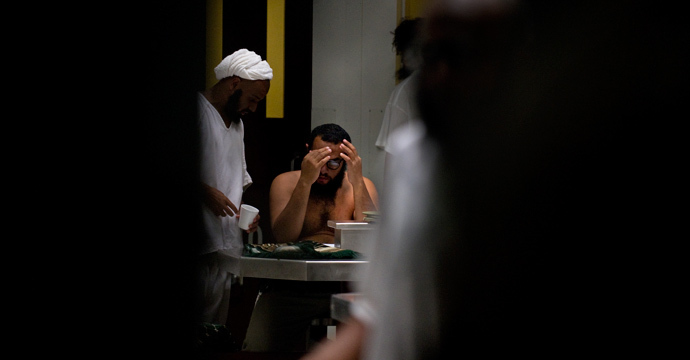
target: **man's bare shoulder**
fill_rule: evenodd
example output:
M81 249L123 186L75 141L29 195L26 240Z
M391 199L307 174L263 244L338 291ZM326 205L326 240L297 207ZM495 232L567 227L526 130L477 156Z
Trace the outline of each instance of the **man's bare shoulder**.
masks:
M301 174L301 170L291 171L285 172L280 174L274 178L272 186L276 186L276 185L280 186L295 185L299 179Z
M363 179L365 183L366 184L375 188L375 183L370 179L366 177L363 177Z

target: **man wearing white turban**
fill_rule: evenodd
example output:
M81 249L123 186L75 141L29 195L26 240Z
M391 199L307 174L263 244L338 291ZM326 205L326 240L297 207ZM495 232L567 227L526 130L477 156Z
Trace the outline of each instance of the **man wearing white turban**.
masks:
M217 83L199 94L198 100L200 143L203 220L206 237L201 245L200 285L203 292L201 321L218 324L226 324L229 294L232 277L228 272L239 273L239 260L243 247L242 232L238 226L239 208L243 193L252 182L246 167L242 116L255 111L259 102L263 100L268 92L273 74L269 64L253 51L242 49L224 58L215 69ZM221 249L232 258L222 266L219 262L218 253ZM257 230L259 215L246 232L250 233Z

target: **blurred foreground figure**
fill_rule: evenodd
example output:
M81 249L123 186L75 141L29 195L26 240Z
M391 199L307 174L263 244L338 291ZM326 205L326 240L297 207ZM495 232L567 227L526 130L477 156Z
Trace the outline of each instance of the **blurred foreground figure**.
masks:
M655 240L662 234L653 195L665 190L658 186L656 161L663 162L655 140L661 129L650 119L667 119L679 106L681 84L687 79L681 44L685 34L672 19L675 14L624 2L561 4L556 2L441 0L429 4L424 44L424 63L420 71L419 108L426 127L426 136L408 144L403 161L394 160L392 181L382 199L382 230L361 290L365 300L352 306L353 319L338 330L337 340L326 344L306 358L406 359L432 359L466 355L528 355L544 357L606 353L618 355L649 352L657 356L668 349L661 341L674 335L650 319L660 310L656 283L664 277L649 277L654 270Z

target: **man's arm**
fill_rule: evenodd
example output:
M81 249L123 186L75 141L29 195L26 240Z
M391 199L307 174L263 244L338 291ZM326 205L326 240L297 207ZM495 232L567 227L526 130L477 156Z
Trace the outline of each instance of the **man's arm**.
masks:
M311 187L318 177L321 168L330 158L330 148L326 147L309 152L304 158L301 164L301 171L284 173L276 177L272 183L269 195L269 202L272 230L277 242L289 242L297 240L301 232L306 213Z
M269 202L271 221L271 225L276 241L280 243L295 241L301 232L307 207L311 184L306 184L297 176L300 176L295 172L279 174L272 183L269 195Z
M361 157L358 156L356 149L350 142L344 140L340 147L342 151L341 155L348 164L347 177L353 187L354 201L355 208L353 215L354 220L362 221L365 216L362 212L367 211L374 211L378 210L378 194L372 181L362 176L362 168Z
M361 215L361 219L355 215L355 219L359 221L363 220L365 216L363 213L365 211L378 211L378 193L374 184L371 180L367 178L363 178L364 186L361 191L354 191L355 199L359 193L359 202L355 200L355 214ZM358 211L358 205L362 209Z

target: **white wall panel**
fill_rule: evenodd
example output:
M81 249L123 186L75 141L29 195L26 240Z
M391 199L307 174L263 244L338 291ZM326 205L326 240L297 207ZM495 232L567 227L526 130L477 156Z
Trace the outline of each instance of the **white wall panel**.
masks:
M383 190L383 152L374 145L381 121L380 115L395 84L395 53L391 44L393 31L396 25L396 0L314 0L313 17L312 100L312 128L335 116L335 123L344 127L350 134L354 143L363 159L363 170L365 175L373 180L380 192Z

